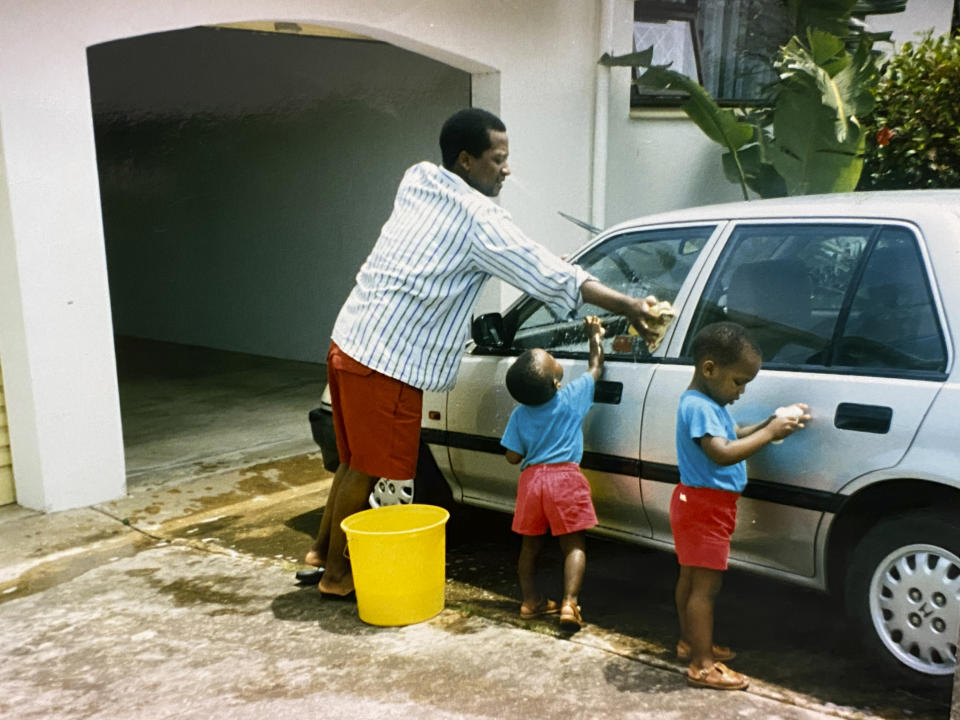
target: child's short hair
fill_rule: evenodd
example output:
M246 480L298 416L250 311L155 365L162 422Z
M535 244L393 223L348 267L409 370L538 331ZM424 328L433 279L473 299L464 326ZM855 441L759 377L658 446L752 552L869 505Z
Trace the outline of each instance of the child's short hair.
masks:
M691 344L691 352L695 365L699 366L705 359L711 359L721 366L733 364L741 358L745 349L750 349L758 355L762 356L761 350L755 342L747 333L744 327L736 323L730 322L719 322L704 326L696 334Z
M550 400L556 394L556 387L553 377L548 376L542 359L546 351L538 349L528 349L522 353L506 372L506 386L511 396L519 403L533 406L540 405Z

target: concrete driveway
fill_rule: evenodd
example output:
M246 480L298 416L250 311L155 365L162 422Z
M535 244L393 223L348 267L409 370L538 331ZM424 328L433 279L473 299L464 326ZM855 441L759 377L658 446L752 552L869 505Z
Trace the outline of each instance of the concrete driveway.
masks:
M128 498L94 508L44 515L12 507L0 508L0 713L6 718L256 718L301 715L360 718L689 718L948 718L950 692L918 692L897 687L878 676L845 627L829 597L731 571L718 604L718 638L739 650L733 666L755 678L748 692L722 693L688 688L670 650L676 642L672 602L673 557L594 539L588 545L588 572L582 597L586 627L574 635L562 633L553 620L520 620L513 564L517 547L506 516L478 511L455 513L448 528L446 609L430 621L400 628L376 628L358 620L355 603L323 599L315 589L295 586L292 575L317 523L330 481L317 455L309 455L183 480L142 484ZM559 588L558 555L552 549L544 560L545 586Z

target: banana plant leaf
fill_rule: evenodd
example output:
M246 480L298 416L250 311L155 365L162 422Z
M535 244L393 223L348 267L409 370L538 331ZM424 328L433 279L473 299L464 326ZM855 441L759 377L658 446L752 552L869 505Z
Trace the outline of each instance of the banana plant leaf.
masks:
M612 56L608 53L604 53L598 62L602 65L607 66L649 67L652 62L654 47L652 46L642 51L618 56Z
M819 105L819 97L808 92L790 90L780 93L774 115L773 131L774 138L767 149L768 156L777 173L785 180L787 193L793 195L850 191L855 190L862 168L865 137L859 126L851 124L842 142L837 139L835 129L835 115L832 109Z
M728 180L732 182L739 182L739 173L742 168L745 181L748 187L763 198L785 197L788 193L786 182L767 158L766 150L758 143L753 143L742 148L738 152L740 166L738 167L731 152L724 153L721 158L723 170Z
M857 118L870 112L873 106L873 98L870 90L877 73L875 62L867 44L861 42L854 57L847 54L841 41L833 35L812 30L808 35L810 50L795 37L790 40L777 64L782 83L781 94L788 92L800 92L806 94L807 89L815 88L820 96L813 101L832 109L834 130L837 143L845 144L853 126L858 124Z
M847 33L850 16L857 4L857 0L787 0L786 8L793 25L793 34L801 36L806 28L815 28L832 34L836 36L843 36Z
M862 18L867 15L890 14L903 12L906 8L907 0L857 0L851 13L853 16Z
M791 27L791 35L803 35L807 27L823 30L841 38L854 39L863 31L862 26L856 26L851 23L852 17L862 21L867 15L878 15L899 13L904 11L908 0L786 0L784 7ZM890 33L883 33L874 39L889 39Z

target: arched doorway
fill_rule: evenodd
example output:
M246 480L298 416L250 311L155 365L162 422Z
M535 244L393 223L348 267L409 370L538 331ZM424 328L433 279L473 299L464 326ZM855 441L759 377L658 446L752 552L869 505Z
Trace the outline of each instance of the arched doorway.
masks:
M471 101L471 74L385 43L278 22L254 30L231 27L199 27L108 42L87 49L128 478L189 471L199 464L236 463L314 449L306 419L323 383L323 360L334 317L391 207L396 184L406 167L421 159L438 159L437 134L444 117Z

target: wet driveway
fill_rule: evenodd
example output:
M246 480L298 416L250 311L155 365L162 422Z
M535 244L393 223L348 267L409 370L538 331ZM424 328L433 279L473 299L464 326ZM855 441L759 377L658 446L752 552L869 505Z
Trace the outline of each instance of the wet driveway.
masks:
M171 487L158 484L126 500L70 514L74 535L45 527L56 516L33 516L0 527L23 548L19 564L7 558L0 582L0 716L15 718L248 718L308 714L353 718L419 717L440 718L560 717L685 718L817 718L946 720L950 713L950 692L910 690L884 679L864 655L832 599L818 593L736 571L728 572L717 605L718 640L738 650L732 666L754 678L748 693L720 693L688 689L672 653L677 639L672 595L676 569L673 555L591 537L582 599L585 627L573 635L560 631L555 618L521 620L514 566L519 545L505 514L456 508L447 529L446 610L432 620L403 628L375 628L358 620L355 603L322 599L313 587L297 588L292 577L318 523L329 486L313 458L296 458ZM560 587L560 555L550 542L542 560L543 588L556 598Z

